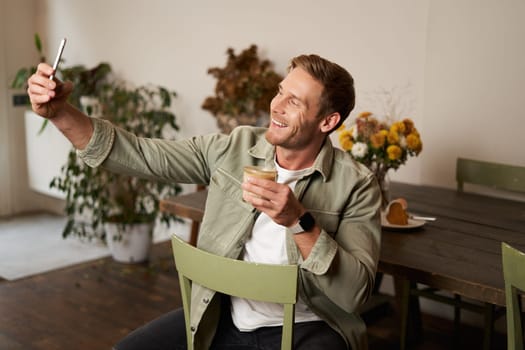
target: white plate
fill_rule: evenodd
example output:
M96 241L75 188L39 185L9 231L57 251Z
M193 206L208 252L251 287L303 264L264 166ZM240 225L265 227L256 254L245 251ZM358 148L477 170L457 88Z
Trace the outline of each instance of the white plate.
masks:
M426 221L422 220L408 219L408 224L406 225L402 225L392 224L387 221L385 213L381 213L381 226L386 229L390 230L403 231L413 230L417 228L419 228L425 225Z

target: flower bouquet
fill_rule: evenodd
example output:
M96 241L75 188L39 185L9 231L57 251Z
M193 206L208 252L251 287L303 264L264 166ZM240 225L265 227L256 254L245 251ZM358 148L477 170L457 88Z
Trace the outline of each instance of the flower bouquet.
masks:
M355 120L355 123L348 128L343 125L339 130L339 141L342 149L350 153L353 158L367 166L375 175L381 188L382 200L382 208L385 209L389 201L388 194L388 186L386 182L386 175L389 169L397 169L406 162L409 156L417 156L422 150L422 143L420 135L412 120L408 118L392 123L382 122L370 112L366 111L360 113Z

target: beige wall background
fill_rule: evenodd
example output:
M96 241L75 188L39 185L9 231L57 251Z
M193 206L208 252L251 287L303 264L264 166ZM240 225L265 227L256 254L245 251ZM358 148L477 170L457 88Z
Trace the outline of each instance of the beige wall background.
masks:
M25 107L13 107L11 102L13 95L21 92L8 89L16 70L23 65L28 66L34 64L38 58L34 49L33 36L37 28L35 19L37 11L36 5L37 1L0 0L0 131L0 216L4 216L41 210L59 212L62 207L62 202L30 190L28 184L26 167L24 125L23 114Z
M224 65L226 58L225 51L229 46L239 51L254 43L258 45L262 56L273 61L277 70L284 74L290 57L302 53L317 53L346 67L355 76L357 92L357 107L350 120L361 110L372 110L381 113L385 110L385 92L392 94L402 117L411 116L422 134L424 149L419 158L411 158L399 171L391 173L392 180L455 187L454 171L456 157L463 156L525 166L525 158L520 141L525 125L521 96L525 79L525 22L519 20L525 16L525 3L521 0L407 0L389 1L327 0L322 3L306 0L248 2L240 0L147 0L0 0L0 78L3 82L0 87L0 215L60 206L55 200L50 206L48 199L29 190L25 173L23 108L10 106L11 91L5 88L20 65L34 63L37 58L31 37L36 30L41 34L50 62L62 37L68 37L68 42L64 56L68 65L81 63L91 67L102 61L110 62L117 73L136 84L163 84L179 93L174 109L181 127L180 138L217 131L214 118L200 108L202 101L213 92L214 80L206 74L209 67Z

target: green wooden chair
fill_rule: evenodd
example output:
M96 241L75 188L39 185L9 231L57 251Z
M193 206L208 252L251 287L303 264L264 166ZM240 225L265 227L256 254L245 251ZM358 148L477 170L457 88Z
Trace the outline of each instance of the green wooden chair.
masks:
M525 192L525 167L496 163L482 161L462 158L458 158L456 168L456 178L458 191L463 191L464 183L469 183L486 186L492 188L518 192Z
M402 284L401 309L401 349L406 349L409 315L419 320L419 315L413 315L420 310L410 302L410 297L422 297L454 306L454 340L456 345L460 336L461 308L484 315L484 343L483 348L487 350L491 348L495 320L504 314L504 308L498 308L494 305L489 303L482 304L463 300L461 296L456 294L450 296L442 294L438 289L427 287L418 287L416 283L406 280ZM525 193L525 167L462 158L458 158L456 164L456 170L457 192L463 192L465 183L479 185L497 189Z
M519 291L525 291L525 253L522 252L512 247L503 241L501 245L502 253L502 262L505 285L506 311L507 325L507 349L512 350L523 350L523 338L521 312L521 305L520 301L521 297Z
M465 183L479 185L495 189L525 193L525 167L518 166L500 163L489 162L464 158L458 158L456 165L456 179L458 192L463 192ZM485 348L487 349L491 344L495 320L504 314L504 308L500 308L490 303L486 303L482 305L463 302L458 294L453 297L459 302L454 305L454 312L455 328L459 330L460 316L460 307L473 308L473 310L484 315L484 326Z
M188 342L188 349L193 349L192 333L190 324L191 306L191 284L196 283L205 287L228 295L262 301L284 304L284 314L281 349L292 349L293 339L293 330L295 311L295 305L297 298L298 265L277 265L254 263L247 262L214 255L194 247L174 235L172 239L172 247L176 267L178 271L185 318L186 331Z

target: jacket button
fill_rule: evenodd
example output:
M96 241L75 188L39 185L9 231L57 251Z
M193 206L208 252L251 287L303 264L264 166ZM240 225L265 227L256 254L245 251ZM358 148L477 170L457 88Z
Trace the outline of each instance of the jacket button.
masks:
M192 332L195 332L195 327L193 326L191 326L190 329Z
M208 304L209 303L209 299L208 298L204 298L202 301L203 303Z

